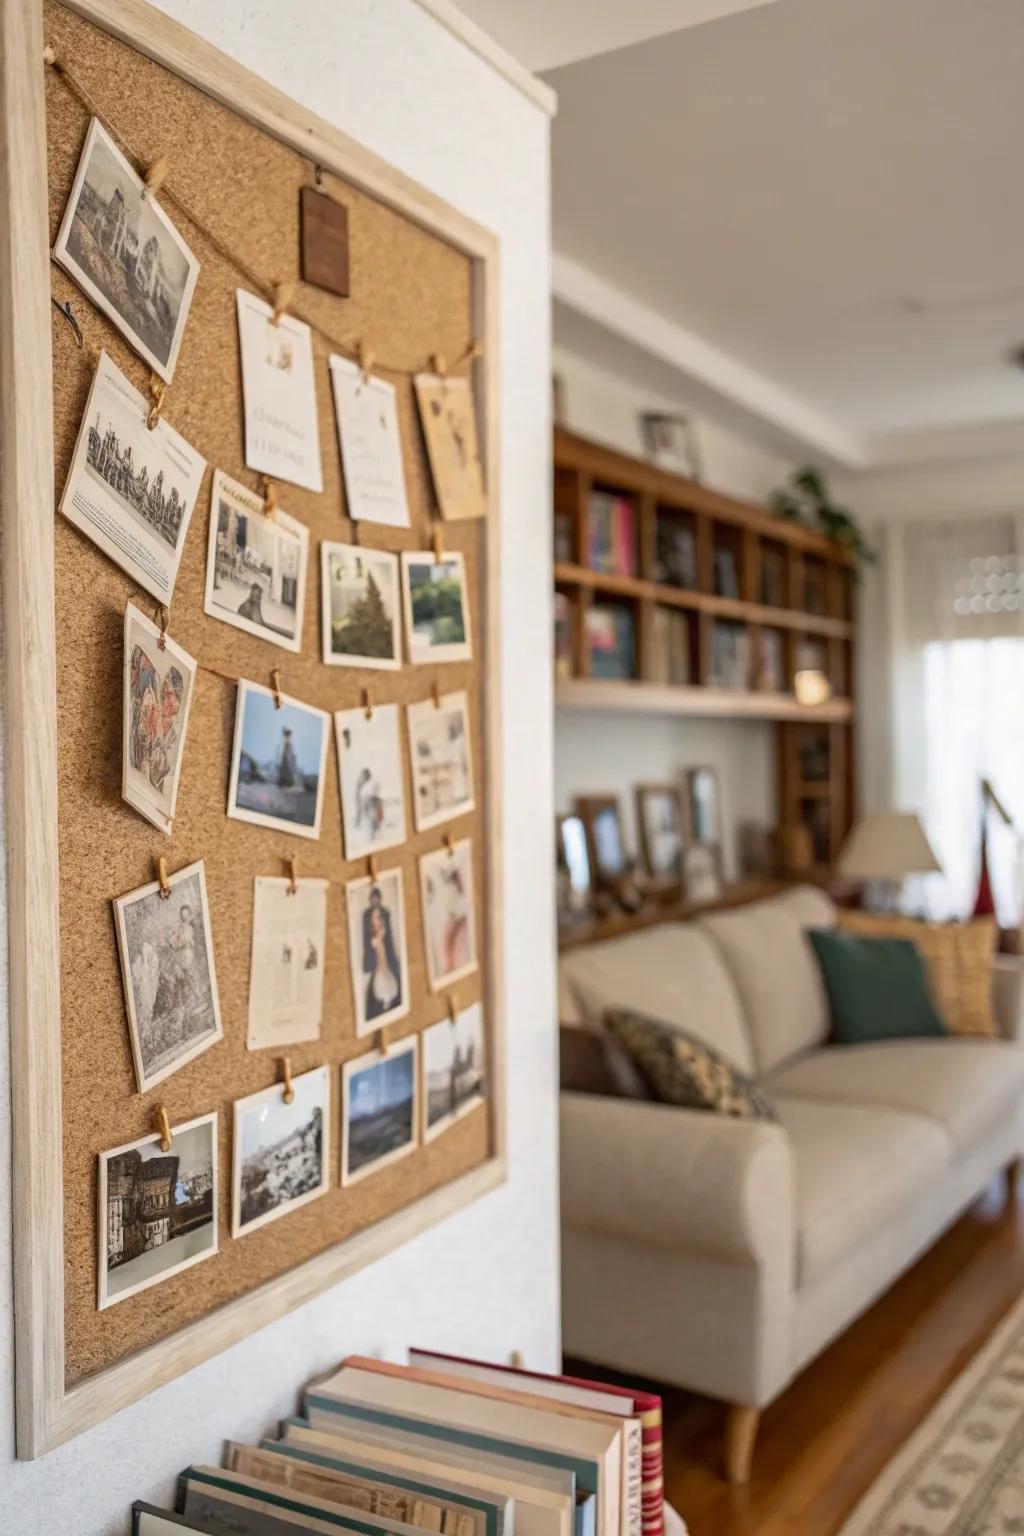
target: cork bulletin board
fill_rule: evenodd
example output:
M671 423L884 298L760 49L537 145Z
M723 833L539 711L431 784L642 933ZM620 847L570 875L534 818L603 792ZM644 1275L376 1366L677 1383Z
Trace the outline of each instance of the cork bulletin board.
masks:
M3 0L4 42L40 59L20 166L3 189L8 203L21 189L45 224L41 258L26 276L4 272L4 318L16 342L20 315L44 316L51 355L25 362L52 394L52 433L30 463L24 445L4 469L4 517L48 456L45 508L20 509L22 544L7 538L6 557L25 558L40 602L33 621L53 664L53 695L45 702L37 649L12 637L10 572L6 570L9 720L33 717L34 744L13 755L11 811L36 825L11 861L12 914L24 881L26 924L12 924L12 962L23 943L26 972L13 997L14 1071L26 1091L16 1127L19 1454L37 1455L401 1242L504 1177L503 1079L499 928L497 582L495 253L494 239L140 2ZM381 872L400 867L404 876L409 1014L387 1031L395 1044L448 1016L448 999L428 987L417 860L451 838L472 838L480 969L451 988L460 1009L480 1000L486 1028L487 1105L353 1187L340 1187L341 1064L374 1049L373 1036L356 1037L343 883L367 874L367 860L344 860L334 738L329 742L320 838L311 842L225 816L238 677L269 686L276 667L282 691L325 711L399 703L407 809L412 807L405 705L459 689L468 694L476 809L444 826L417 834L409 814L407 842L378 856ZM121 800L123 622L127 600L151 614L152 599L52 508L65 480L100 347L143 393L150 370L64 272L46 262L68 198L91 115L59 71L42 64L43 43L56 52L114 132L146 164L167 160L163 205L202 265L163 416L208 462L174 589L168 634L199 661L172 836L164 837ZM296 283L294 311L312 324L323 493L278 483L278 502L310 532L301 651L293 656L203 613L211 475L216 467L257 491L260 478L245 467L235 288L248 286L227 250L268 283ZM290 1048L293 1075L326 1063L331 1077L330 1187L327 1195L235 1240L231 1236L232 1103L280 1079L276 1053L246 1049L254 876L283 876L290 857L302 876L329 880L322 1039ZM105 1311L96 1310L97 1154L151 1133L158 1102L174 1124L218 1111L218 1254ZM152 880L161 853L170 872L204 859L224 1038L147 1093L137 1092L110 901ZM379 671L322 664L319 543L331 540L394 551L430 549L440 527L443 547L465 557L473 659ZM348 520L327 360L331 349L372 350L374 372L395 385L411 525L407 530ZM472 366L489 498L485 519L440 523L412 382L434 357L461 358L475 341L481 356ZM348 211L350 297L300 284L299 197L315 176ZM5 397L24 404L24 384L4 368ZM180 211L172 192L217 236L215 246ZM79 318L83 345L49 298ZM42 183L28 185L40 151L46 156ZM11 130L12 84L5 77L4 116ZM14 594L24 615L27 584Z

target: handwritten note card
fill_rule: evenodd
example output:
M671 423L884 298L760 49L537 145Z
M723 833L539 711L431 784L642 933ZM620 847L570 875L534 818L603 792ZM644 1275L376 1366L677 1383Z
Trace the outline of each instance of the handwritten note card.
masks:
M275 323L272 308L262 299L239 288L237 299L245 421L245 463L254 470L320 493L323 488L318 430L311 331L306 324L283 312Z
M374 375L364 376L360 367L344 358L332 354L330 364L349 516L355 520L364 520L397 527L409 527L410 521L406 492L394 386Z

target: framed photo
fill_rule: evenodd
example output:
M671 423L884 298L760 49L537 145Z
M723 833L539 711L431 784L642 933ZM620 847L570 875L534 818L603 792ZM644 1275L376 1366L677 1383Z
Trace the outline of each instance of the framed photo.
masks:
M485 1049L482 1007L478 1002L458 1013L454 1021L445 1019L422 1032L422 1049L424 1141L432 1140L486 1100Z
M467 838L423 856L419 860L424 936L429 984L432 991L438 991L477 970L478 966L475 914L474 884L471 840Z
M410 522L397 409L395 385L377 376L365 374L362 366L350 360L332 353L329 360L346 497L346 510L351 520L366 520L394 527L409 528Z
M447 521L483 517L486 513L486 497L477 435L476 414L471 380L466 377L420 374L413 378L422 429L427 448L433 482L441 514Z
M311 327L286 312L275 318L272 306L258 296L237 288L236 296L245 426L245 464L253 470L319 493L323 490Z
M122 799L164 834L171 834L196 670L196 661L129 601L125 611L123 682L122 770Z
M213 1112L172 1128L170 1150L163 1152L159 1132L98 1156L98 1310L103 1310L216 1254L218 1247L217 1115Z
M403 552L402 557L403 588L409 658L413 664L467 660L471 658L471 636L464 559L461 553L444 553L438 558L431 552Z
M386 1055L377 1050L342 1065L343 1110L341 1180L342 1186L349 1186L393 1163L413 1151L418 1140L417 1087L418 1036L412 1035L388 1048Z
M269 517L263 498L217 469L213 472L204 611L210 616L296 654L301 650L309 539L308 529L279 508Z
M708 845L720 850L722 843L722 824L719 783L717 771L710 767L695 767L687 770L686 779L690 838L692 842Z
M238 683L234 739L227 808L227 816L312 839L319 838L330 715L321 710L247 680Z
M418 832L425 831L475 809L473 782L472 749L469 728L467 694L461 691L440 696L436 705L432 699L407 706L415 825Z
M188 315L200 264L172 222L98 120L92 118L53 252L54 258L125 337L131 346L165 382L171 382Z
M322 1027L324 970L328 880L304 878L293 882L286 878L256 876L254 882L254 894L248 1011L247 1048L251 1050L287 1048L297 1043L320 1039Z
M689 417L657 412L642 413L639 418L645 453L649 460L660 468L700 481L702 469L696 425Z
M683 806L679 786L672 783L652 783L636 785L636 802L640 847L645 869L652 879L677 883L681 880L684 841Z
M586 830L582 818L577 815L556 816L556 870L558 878L559 910L564 916L572 918L580 917L589 910L592 887L590 858Z
M277 1084L235 1102L232 1195L232 1237L238 1237L274 1221L326 1193L329 1187L330 1084L328 1066L320 1066L292 1079L293 1100L286 1103L284 1085Z
M363 707L335 712L335 720L342 818L346 859L356 859L402 844L406 839L404 772L400 740L399 705L376 705L369 712Z
M592 795L576 797L576 810L585 828L593 878L597 884L604 886L613 885L627 873L627 862L618 798L611 795Z
M131 1507L132 1519L131 1536L182 1536L183 1532L199 1532L201 1528L185 1517L176 1513L165 1511L142 1501L135 1501Z
M346 885L350 962L357 1036L367 1035L407 1015L410 1009L403 879L401 869L389 869L371 877L351 881Z
M323 660L326 665L398 670L402 663L398 555L334 542L321 544L321 591Z
M115 924L132 1052L139 1092L143 1094L223 1038L203 860L188 865L168 877L166 895L157 880L113 901Z

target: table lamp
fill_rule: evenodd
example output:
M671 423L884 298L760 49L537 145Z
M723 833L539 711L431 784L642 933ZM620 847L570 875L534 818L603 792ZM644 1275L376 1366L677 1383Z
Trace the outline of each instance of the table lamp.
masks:
M941 872L941 868L917 815L913 813L867 812L856 822L841 852L837 865L838 873L846 879L863 883L869 888L871 898L865 904L877 910L897 910L904 880L910 875Z

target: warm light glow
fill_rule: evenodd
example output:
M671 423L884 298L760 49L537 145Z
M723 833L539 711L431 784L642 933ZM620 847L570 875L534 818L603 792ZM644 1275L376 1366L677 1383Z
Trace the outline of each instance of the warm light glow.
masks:
M796 699L802 705L817 706L827 703L831 696L831 685L826 675L818 669L802 669L795 673L794 684Z

